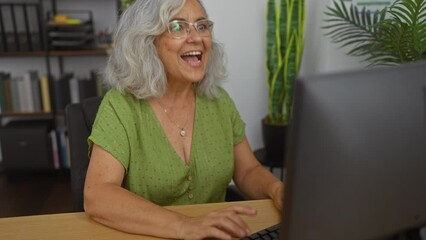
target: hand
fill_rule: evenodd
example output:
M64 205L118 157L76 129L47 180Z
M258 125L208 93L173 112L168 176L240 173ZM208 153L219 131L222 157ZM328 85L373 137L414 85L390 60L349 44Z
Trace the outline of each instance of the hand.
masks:
M284 185L282 182L278 181L273 184L272 183L270 194L269 194L276 208L281 211L283 207L284 199Z
M240 217L239 215L254 216L258 213L255 208L245 206L235 205L228 208L214 211L202 216L190 218L186 218L183 222L181 229L182 230L179 235L181 239L202 239L207 238L228 239L245 237L251 234L251 231L248 226Z

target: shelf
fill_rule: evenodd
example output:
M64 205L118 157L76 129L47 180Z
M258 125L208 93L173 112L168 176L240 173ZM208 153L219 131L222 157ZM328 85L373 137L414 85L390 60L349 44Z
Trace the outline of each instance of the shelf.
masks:
M42 112L2 112L4 113L0 113L0 116L3 117L31 117L38 116L53 117L53 114L49 112L50 113Z
M77 28L86 26L92 22L90 21L86 21L78 23L68 23L54 22L52 21L47 23L47 27L58 27L73 28Z
M13 52L0 52L0 57L42 57L46 56L46 52L42 51L15 51Z
M110 49L100 48L99 49L83 50L56 50L48 51L47 56L107 56ZM0 52L0 57L44 57L46 56L46 52L42 51L31 51L23 52L25 51L20 52L16 51L17 52Z
M83 50L64 50L56 51L58 50L50 51L49 52L49 56L104 56L108 55L108 51L110 50L103 48L99 48L101 49Z

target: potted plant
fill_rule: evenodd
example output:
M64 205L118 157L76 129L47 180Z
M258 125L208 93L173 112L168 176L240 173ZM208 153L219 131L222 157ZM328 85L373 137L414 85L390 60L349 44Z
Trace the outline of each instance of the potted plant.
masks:
M121 0L121 10L123 11L127 9L135 0Z
M285 133L291 117L293 83L299 72L304 45L305 13L305 0L267 0L267 53L266 64L268 76L267 81L269 96L268 114L262 121L263 138L265 147L266 160L274 162L278 165L283 162L284 154L284 145Z
M369 62L369 66L382 65L392 65L421 60L426 60L426 2L423 0L397 0L388 8L372 13L364 8L360 12L357 7L353 5L347 6L342 0L333 2L333 6L328 7L325 13L328 17L325 21L329 24L324 27L329 32L325 33L336 43L340 43L342 48L349 46L353 48L346 54L353 56L360 56L365 57L365 61Z

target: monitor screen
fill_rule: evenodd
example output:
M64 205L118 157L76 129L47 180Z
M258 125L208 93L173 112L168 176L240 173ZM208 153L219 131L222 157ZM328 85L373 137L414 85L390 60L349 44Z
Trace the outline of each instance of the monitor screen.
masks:
M426 62L413 64L300 78L295 83L293 115L288 138L284 206L281 239L292 240L352 240L379 239L413 227L426 225Z

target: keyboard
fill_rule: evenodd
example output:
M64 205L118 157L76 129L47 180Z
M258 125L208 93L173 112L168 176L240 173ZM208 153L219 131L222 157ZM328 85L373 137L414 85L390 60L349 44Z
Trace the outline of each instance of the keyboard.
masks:
M276 224L266 228L254 233L247 237L242 239L249 240L253 240L257 239L261 240L263 239L268 240L279 239L280 222L279 224Z

